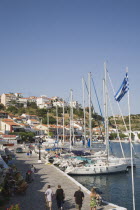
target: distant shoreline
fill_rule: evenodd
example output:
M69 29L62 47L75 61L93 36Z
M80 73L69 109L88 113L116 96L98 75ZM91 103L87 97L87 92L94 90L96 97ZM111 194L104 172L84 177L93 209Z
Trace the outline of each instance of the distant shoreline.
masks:
M119 140L111 140L109 141L112 142L119 143ZM121 142L125 143L129 143L129 141L124 140L120 140ZM133 140L132 143L135 143Z
M110 142L118 142L119 144L119 141L120 140L110 140ZM129 143L129 141L121 140L120 141L123 142Z

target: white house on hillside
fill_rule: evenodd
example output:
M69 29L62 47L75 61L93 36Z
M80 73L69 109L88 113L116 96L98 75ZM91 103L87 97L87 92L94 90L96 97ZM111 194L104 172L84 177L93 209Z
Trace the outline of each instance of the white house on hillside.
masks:
M19 98L17 102L24 105L25 109L27 106L28 98Z
M53 104L53 106L64 107L62 106L66 107L67 105L68 104L64 101L54 101Z
M77 108L81 107L80 106L77 101L72 101L71 103L70 101L70 106L72 106L72 107L77 109Z
M38 120L32 119L28 119L27 122L27 124L36 126L37 125L41 124L40 123Z
M45 96L40 96L42 97L38 97L36 101L38 107L42 107L45 108L42 106L45 106L45 103L48 103L52 100L50 99L49 98Z
M52 108L52 103L50 102L46 102L42 104L40 104L37 106L41 109L45 108L48 109Z

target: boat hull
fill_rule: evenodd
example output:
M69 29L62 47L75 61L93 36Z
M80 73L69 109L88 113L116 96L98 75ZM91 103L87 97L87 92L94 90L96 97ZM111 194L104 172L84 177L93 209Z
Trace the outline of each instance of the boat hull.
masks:
M127 165L125 164L122 165L122 164L118 165L98 166L81 167L74 167L70 169L71 168L67 168L66 171L67 174L76 175L98 175L105 174L118 173L127 171Z

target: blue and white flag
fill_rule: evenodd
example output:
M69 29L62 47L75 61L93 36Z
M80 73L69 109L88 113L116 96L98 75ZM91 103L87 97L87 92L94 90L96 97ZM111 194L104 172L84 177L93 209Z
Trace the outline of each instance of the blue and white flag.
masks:
M127 92L129 89L128 75L126 72L126 75L120 87L115 96L114 96L116 101L120 102L120 101Z

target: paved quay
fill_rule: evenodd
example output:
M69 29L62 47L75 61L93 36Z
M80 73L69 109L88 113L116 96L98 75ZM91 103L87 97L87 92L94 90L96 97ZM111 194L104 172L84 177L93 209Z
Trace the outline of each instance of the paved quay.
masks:
M31 183L30 183L26 192L26 194L22 195L16 195L12 196L8 205L7 206L8 208L11 204L15 204L19 203L20 205L21 210L44 210L46 209L45 204L44 193L47 188L47 185L50 184L52 188L54 193L55 193L58 184L60 184L64 190L65 194L65 198L64 209L66 210L68 209L75 210L74 193L78 188L77 181L73 181L74 179L66 175L61 171L52 165L48 165L44 163L38 163L38 156L34 155L31 157L27 157L26 153L22 153L20 154L16 154L16 157L15 164L24 177L25 177L26 172L30 167L32 163L35 167L36 167L37 171L35 174L35 180ZM86 210L90 209L89 204L89 191L85 188L83 186L82 192L83 191L85 196L82 209ZM120 210L125 208L118 208L114 206L116 205L110 205L106 204L103 206L98 207L98 210ZM53 210L57 210L58 209L56 203L55 198L53 201Z

